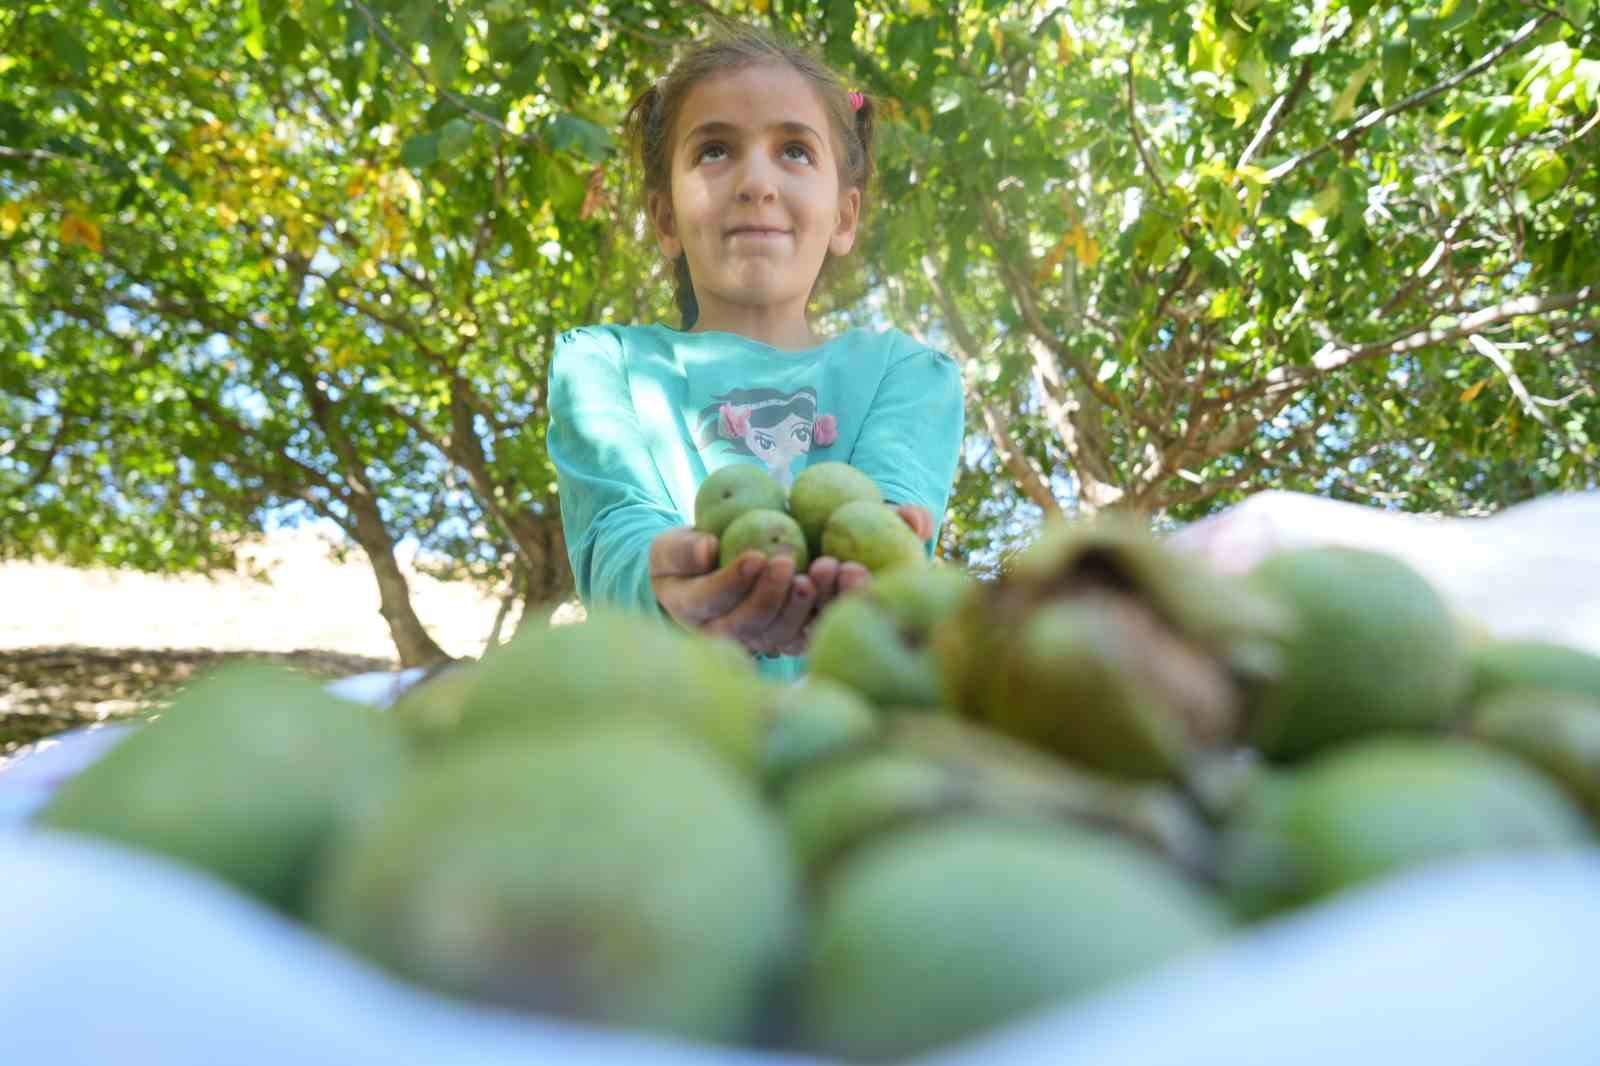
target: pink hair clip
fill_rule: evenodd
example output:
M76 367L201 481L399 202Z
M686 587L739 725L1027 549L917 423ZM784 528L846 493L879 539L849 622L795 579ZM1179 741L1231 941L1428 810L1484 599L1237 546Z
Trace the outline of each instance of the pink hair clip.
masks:
M858 91L849 91L848 96L852 111L859 111L864 105L866 101L864 94Z

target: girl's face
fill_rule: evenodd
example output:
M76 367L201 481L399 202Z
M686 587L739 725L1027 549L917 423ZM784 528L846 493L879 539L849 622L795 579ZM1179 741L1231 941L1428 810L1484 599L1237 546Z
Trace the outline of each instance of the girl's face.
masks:
M701 81L687 93L673 130L670 197L651 193L648 207L662 250L670 260L686 253L702 322L737 321L753 311L803 314L826 254L845 255L853 245L860 192L840 187L838 160L826 112L807 78L785 64L762 64L726 72Z

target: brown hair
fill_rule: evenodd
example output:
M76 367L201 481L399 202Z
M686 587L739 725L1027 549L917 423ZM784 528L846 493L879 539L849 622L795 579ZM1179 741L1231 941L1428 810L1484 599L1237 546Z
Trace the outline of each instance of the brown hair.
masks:
M670 71L635 100L624 121L631 154L642 172L642 204L652 192L670 196L671 136L685 97L696 84L715 75L765 63L784 63L810 81L828 116L839 150L839 178L842 187L860 189L862 200L858 218L865 212L868 185L872 175L875 107L871 98L858 93L861 105L856 108L852 95L838 75L810 52L767 31L742 24L725 23L710 37L695 43ZM686 255L681 252L674 263L675 298L683 320L682 328L690 329L699 315Z

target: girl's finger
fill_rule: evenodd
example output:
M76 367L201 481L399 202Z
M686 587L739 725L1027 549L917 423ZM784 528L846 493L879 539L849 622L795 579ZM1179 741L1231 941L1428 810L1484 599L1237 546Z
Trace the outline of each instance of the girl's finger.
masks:
M709 619L702 627L708 632L732 637L753 650L766 651L765 634L786 601L794 570L794 560L786 555L767 560L755 552L747 553L760 559L763 567L759 577L748 586L746 594L719 616ZM742 556L737 565L743 568L746 559Z
M742 554L729 565L702 576L661 579L655 583L666 591L666 597L658 590L658 598L671 615L683 624L698 628L725 617L747 598L767 570L767 560L759 552L751 551Z

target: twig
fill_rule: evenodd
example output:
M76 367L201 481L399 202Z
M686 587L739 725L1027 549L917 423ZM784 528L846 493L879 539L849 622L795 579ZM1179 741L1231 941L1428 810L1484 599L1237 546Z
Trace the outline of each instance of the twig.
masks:
M1129 122L1136 149L1162 199L1166 199L1167 189L1146 148L1140 133L1140 128L1135 109L1134 78L1134 61L1131 52L1127 60L1126 93Z
M1393 115L1410 109L1462 83L1493 65L1506 54L1516 48L1532 36L1553 17L1547 14L1540 18L1531 20L1501 45L1487 53L1479 60L1450 78L1417 92L1394 104L1368 113L1324 143L1273 168L1267 175L1267 181L1274 181L1288 174L1301 165L1334 148L1342 146Z
M1257 152L1276 132L1284 116L1292 109L1309 84L1312 72L1312 62L1308 59L1302 63L1291 87L1273 102L1257 132L1241 156L1235 168L1240 169L1247 165Z

